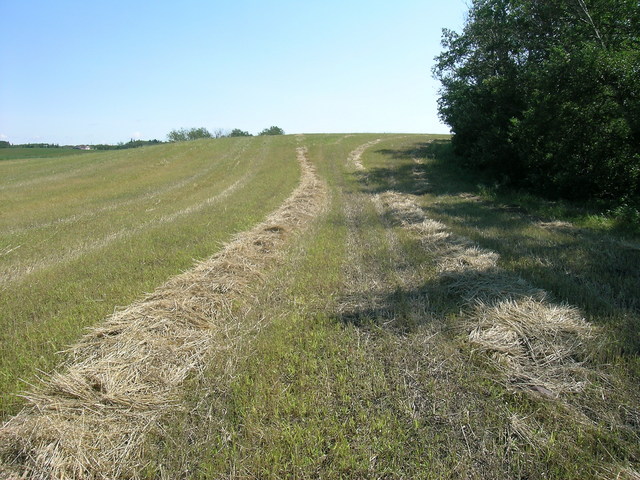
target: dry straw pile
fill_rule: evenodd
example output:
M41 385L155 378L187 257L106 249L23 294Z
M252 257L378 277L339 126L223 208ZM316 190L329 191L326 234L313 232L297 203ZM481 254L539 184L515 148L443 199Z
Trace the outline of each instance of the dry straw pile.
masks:
M25 397L30 405L0 428L0 474L10 478L54 479L137 478L145 467L144 445L147 434L161 432L163 415L178 407L181 398L180 387L189 376L197 374L205 367L212 352L227 349L242 332L241 319L233 318L232 305L242 294L248 284L258 281L265 266L279 256L288 234L298 231L326 205L326 190L308 161L306 148L300 147L297 153L302 172L300 185L277 211L253 229L238 236L218 254L170 280L147 297L112 315L69 350L67 363Z
M551 397L580 390L585 386L587 371L581 366L587 351L584 346L594 335L594 328L584 320L577 308L551 303L545 291L533 287L524 280L499 268L497 253L479 247L468 240L451 234L442 223L427 218L414 196L388 191L378 197L393 219L405 228L416 233L424 246L438 258L437 267L440 277L449 290L461 298L465 317L464 327L468 340L478 350L486 353L502 373L503 381L507 386L527 389Z

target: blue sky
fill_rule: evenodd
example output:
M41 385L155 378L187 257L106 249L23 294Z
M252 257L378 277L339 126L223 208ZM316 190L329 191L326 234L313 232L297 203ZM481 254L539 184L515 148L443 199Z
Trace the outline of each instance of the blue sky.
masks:
M64 144L115 143L135 138L164 140L170 130L183 127L238 128L254 133L275 124L289 133L370 132L446 133L449 129L438 120L436 105L438 84L431 76L432 59L440 52L441 28L462 29L467 0L434 1L430 0L362 1L358 0L288 1L213 1L183 0L178 2L35 0L0 0L0 139L14 143L47 142Z

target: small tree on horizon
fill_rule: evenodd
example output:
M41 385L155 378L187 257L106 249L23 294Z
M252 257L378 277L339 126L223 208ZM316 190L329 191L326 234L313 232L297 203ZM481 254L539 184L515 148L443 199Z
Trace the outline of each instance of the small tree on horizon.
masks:
M231 137L251 136L252 136L248 131L244 131L240 129L236 128L230 132L228 136Z
M213 136L206 128L202 127L198 128L192 128L188 130L184 128L177 130L172 130L167 136L169 142L174 142L187 141L205 138L212 138Z
M266 128L259 133L260 136L271 135L284 135L285 133L283 129L277 126L272 126L268 128Z

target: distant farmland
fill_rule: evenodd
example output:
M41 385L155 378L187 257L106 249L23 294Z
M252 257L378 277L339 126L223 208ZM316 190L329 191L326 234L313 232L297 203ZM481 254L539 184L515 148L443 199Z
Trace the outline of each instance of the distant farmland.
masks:
M0 478L42 478L640 478L640 279L640 239L600 226L587 228L540 199L501 196L458 167L446 135L337 134L226 138L70 156L0 161L0 406L5 425L0 429Z
M8 148L0 148L0 161L17 159L18 160L30 158L57 158L72 155L80 155L90 153L89 151L73 148L46 148L34 147L32 148L14 147Z

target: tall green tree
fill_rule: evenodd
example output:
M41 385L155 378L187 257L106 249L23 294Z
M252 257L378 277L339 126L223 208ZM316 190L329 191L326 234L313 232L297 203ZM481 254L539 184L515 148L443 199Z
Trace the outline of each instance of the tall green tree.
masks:
M639 198L640 191L640 4L633 0L474 0L462 33L445 31L443 35L443 53L436 58L435 75L442 83L439 111L442 119L451 126L456 150L471 164L490 170L500 177L518 185L533 187L538 191L577 198Z
M231 137L249 136L253 136L247 131L244 131L240 129L236 128L232 130L231 131L228 136Z

